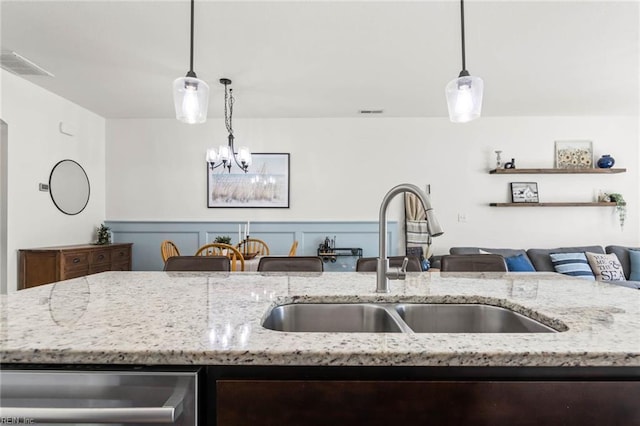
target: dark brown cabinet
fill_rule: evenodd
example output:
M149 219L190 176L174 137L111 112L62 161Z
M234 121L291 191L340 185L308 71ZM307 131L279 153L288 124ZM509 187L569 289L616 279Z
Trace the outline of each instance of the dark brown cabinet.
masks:
M394 424L415 425L459 425L466 424L489 425L566 425L607 424L611 425L640 424L640 414L633 396L640 392L640 382L636 381L459 381L352 381L222 380L217 382L217 426L242 426L251 424L304 426L390 425Z
M636 402L640 389L640 367L509 367L345 366L209 366L206 371L206 390L207 424L218 426L271 425L285 426L420 425L440 426L461 425L517 425L546 426L623 425L640 424L640 405Z
M28 249L19 250L19 277L18 290L59 281L107 271L126 271L131 270L131 253L132 243L116 243L105 245L75 245Z

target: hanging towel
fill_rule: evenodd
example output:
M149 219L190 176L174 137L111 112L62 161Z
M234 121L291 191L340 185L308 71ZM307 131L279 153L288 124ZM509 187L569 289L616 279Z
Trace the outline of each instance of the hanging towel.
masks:
M431 237L436 237L442 235L443 231L439 223L435 217L429 196L426 196L427 206L423 206L420 200L413 193L405 193L406 243L407 247L422 247L426 258L430 258L431 252L430 247L432 242Z

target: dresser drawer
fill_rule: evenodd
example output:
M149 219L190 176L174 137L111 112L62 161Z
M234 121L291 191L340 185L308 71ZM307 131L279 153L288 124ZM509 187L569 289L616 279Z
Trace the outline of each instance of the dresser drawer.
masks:
M90 263L93 269L94 266L101 264L109 264L111 261L112 249L104 249L102 250L98 250L90 252Z
M60 279L62 280L66 280L85 276L89 274L89 270L88 267L75 269L65 270L63 273Z
M131 269L129 260L124 262L112 263L111 265L111 269L109 270L116 271L130 271Z
M121 248L115 248L111 249L111 259L112 263L129 262L131 257L131 252L130 247L123 247Z
M66 252L62 253L63 262L62 260L63 270L66 271L80 269L88 270L89 264L89 252L85 251L79 252Z

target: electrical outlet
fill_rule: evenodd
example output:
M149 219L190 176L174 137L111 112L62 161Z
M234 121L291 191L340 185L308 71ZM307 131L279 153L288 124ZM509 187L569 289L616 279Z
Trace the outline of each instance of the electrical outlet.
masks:
M466 213L458 213L458 222L462 223L466 223L467 221L467 217Z

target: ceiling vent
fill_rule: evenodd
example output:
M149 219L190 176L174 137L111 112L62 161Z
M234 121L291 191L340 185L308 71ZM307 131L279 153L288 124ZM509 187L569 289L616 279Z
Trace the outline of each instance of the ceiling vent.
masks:
M362 114L382 114L383 112L383 110L381 109L378 109L374 110L359 110L359 113Z
M26 58L12 51L2 51L0 55L0 64L2 68L14 74L19 75L42 76L54 77L54 75Z

